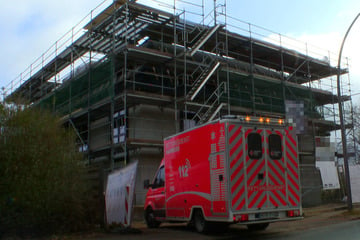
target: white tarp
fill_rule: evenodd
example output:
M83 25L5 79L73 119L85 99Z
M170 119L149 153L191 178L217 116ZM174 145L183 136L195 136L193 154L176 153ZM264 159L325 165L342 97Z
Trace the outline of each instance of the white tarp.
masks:
M336 189L340 189L340 185L339 180L337 169L335 165L335 162L331 161L316 161L316 167L320 169L321 177L323 184L323 189L326 190Z
M316 161L330 161L335 162L335 147L331 146L332 147L316 147L315 155L316 157Z
M359 203L360 201L360 166L358 165L352 165L354 166L349 166L350 180L351 184L352 202L355 203Z
M126 227L131 226L131 218L134 195L136 175L137 167L138 163L137 161L124 168L116 171L108 175L105 197L106 213L106 220L108 225L113 224L122 225Z

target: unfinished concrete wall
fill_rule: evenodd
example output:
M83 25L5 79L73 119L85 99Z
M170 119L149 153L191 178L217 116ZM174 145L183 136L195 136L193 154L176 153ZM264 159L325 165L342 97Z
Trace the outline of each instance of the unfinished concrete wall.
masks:
M91 151L96 150L100 148L108 146L110 143L110 128L109 117L105 117L92 122L91 121L90 128L90 146L89 146Z
M315 165L315 139L313 135L307 134L298 135L298 148L299 152L300 172L300 176L302 192L302 205L305 207L320 205L322 203L321 196L322 186L322 182L320 172Z
M148 179L152 181L163 157L163 153L162 149L158 148L142 148L131 154L130 158L130 162L138 160L138 165L136 181L135 190L136 197L135 198L135 205L143 205L145 201L145 197L148 190L143 187L144 180Z
M166 108L155 106L141 104L128 109L128 139L137 139L155 141L160 141L162 142L164 138L176 133L176 124L178 124L175 119L174 109Z
M320 170L318 169L314 166L301 166L300 171L301 175L302 197L302 205L305 207L309 207L314 206L321 205L322 201L321 197L322 185Z
M130 162L137 160L139 161L137 175L135 191L136 197L135 205L143 205L144 203L147 190L143 188L143 182L147 179L152 180L163 156L163 139L171 135L176 133L176 125L180 123L175 121L174 109L165 108L142 104L128 109L128 141L136 143L130 148L132 149L129 153ZM138 148L135 144L139 144Z

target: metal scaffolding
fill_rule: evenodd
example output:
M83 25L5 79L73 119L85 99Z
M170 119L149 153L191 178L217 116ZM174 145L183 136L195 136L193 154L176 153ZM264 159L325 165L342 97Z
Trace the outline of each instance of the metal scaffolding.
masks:
M313 136L327 135L338 127L336 86L333 82L337 72L335 55L227 15L226 10L226 1L214 1L213 9L206 16L204 2L197 4L179 0L170 5L159 0L147 1L147 6L135 1L117 0L105 0L93 11L61 39L7 87L7 100L21 99L32 105L50 109L62 116L64 122L75 129L79 138L79 150L84 153L90 164L106 161L106 166L111 169L124 166L133 157L139 156L139 149L144 148L162 149L162 139L172 134L225 115L250 114L286 118L286 101L299 102L303 104L306 125L310 125ZM350 94L342 97L344 101L352 100ZM340 73L349 73L345 66Z

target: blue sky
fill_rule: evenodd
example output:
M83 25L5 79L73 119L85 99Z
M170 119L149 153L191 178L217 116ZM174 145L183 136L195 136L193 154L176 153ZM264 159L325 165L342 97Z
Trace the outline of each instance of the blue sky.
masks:
M256 0L252 1L243 1L243 8L239 2L238 5L240 6L239 10L243 19L255 24L265 26L277 32L284 33L284 32L303 33L319 33L333 31L334 27L338 28L340 24L338 17L351 9L347 4L354 6L356 4L360 6L356 1L347 1L317 0L313 1L305 0L292 0L294 1L283 0L265 1ZM233 8L229 8L230 13ZM234 3L229 2L229 5Z
M103 0L78 0L74 1L68 0L57 1L39 0L24 0L12 1L0 0L1 5L0 12L0 56L0 88L7 85L39 57L65 33L75 25ZM360 1L356 0L255 0L248 1L241 0L226 0L226 7L227 14L247 22L302 41L329 51L337 55L343 37L351 22L360 11ZM360 93L360 48L357 44L360 40L360 18L353 28L345 45L343 56L347 56L351 59L350 78L353 84L353 93ZM207 13L214 4L214 0L204 0ZM185 4L180 1L176 4L181 9ZM202 0L193 0L192 2L201 4ZM172 4L174 0L161 0ZM225 0L218 0L218 4L223 4ZM152 0L140 0L139 1L148 3Z

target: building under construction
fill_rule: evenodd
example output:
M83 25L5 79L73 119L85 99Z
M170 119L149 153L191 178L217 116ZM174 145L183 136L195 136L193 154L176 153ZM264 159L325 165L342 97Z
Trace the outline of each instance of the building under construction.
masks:
M19 98L32 105L50 109L62 116L64 124L74 129L78 137L79 148L89 165L104 171L120 168L135 160L139 160L136 194L136 203L140 205L144 203L145 191L142 187L142 180L152 178L161 159L165 137L225 115L253 115L297 119L304 204L315 204L319 202L321 181L318 171L315 167L315 136L327 136L338 127L337 99L335 80L338 69L331 64L333 55L327 53L314 56L307 44L305 51L296 50L285 44L286 38L262 28L248 24L226 14L226 4L214 1L214 8L209 15L205 14L204 2L198 5L180 1L174 1L175 7L153 1L161 7L151 7L132 0L105 1L86 18L69 32L25 71L17 80L11 83L7 89L7 99ZM178 10L176 4L180 2L182 8L187 4L191 10ZM340 72L346 76L348 72L345 66ZM351 99L349 94L342 97L346 102ZM343 93L349 84L343 84Z

